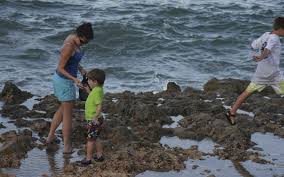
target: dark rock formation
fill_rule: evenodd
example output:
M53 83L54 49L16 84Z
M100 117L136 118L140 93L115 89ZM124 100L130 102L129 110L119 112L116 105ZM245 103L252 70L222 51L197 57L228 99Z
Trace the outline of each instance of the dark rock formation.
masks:
M16 104L20 104L22 103L33 96L31 93L25 91L21 91L16 85L11 82L7 81L6 83L5 81L5 85L3 89L1 94L0 95L0 99L6 103L4 104L11 105Z

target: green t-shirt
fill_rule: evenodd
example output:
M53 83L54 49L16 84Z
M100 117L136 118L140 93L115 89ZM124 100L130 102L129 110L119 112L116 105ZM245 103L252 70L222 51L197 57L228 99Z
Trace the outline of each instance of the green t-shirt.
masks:
M103 87L99 86L93 88L91 92L89 94L85 103L85 119L88 120L92 120L96 113L97 105L101 104L103 100Z

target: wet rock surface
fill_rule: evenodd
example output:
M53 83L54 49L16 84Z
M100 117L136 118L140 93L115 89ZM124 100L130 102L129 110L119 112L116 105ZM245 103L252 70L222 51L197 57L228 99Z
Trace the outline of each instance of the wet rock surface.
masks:
M226 110L223 105L231 105L250 82L230 79L220 80L212 79L204 87L204 91L194 89L189 87L182 91L175 83L169 83L167 90L156 94L151 92L135 93L127 91L120 93L105 93L103 105L103 111L106 115L101 134L101 140L104 146L105 161L101 163L95 163L87 167L82 167L77 163L71 163L64 168L64 176L96 176L133 176L147 170L163 171L178 170L185 168L184 161L188 159L201 159L204 154L195 147L187 149L163 147L159 142L162 136L176 136L183 139L201 140L208 137L218 144L223 148L217 148L209 155L234 161L240 161L251 160L258 163L271 163L262 159L258 153L246 151L256 145L251 140L251 135L256 132L270 132L284 138L284 100L268 89L263 93L257 93L251 96L241 108L246 111L254 113L254 117L244 114L237 114L237 125L231 126L227 121L224 114ZM38 104L34 105L33 110L29 110L23 106L16 103L4 105L1 114L7 118L15 120L15 125L19 127L29 127L41 137L45 139L51 123L41 118L52 118L59 105L54 96L49 95L41 99ZM84 113L84 102L77 102L74 110L72 136L73 146L79 149L80 154L85 154L85 139L84 130L81 119ZM181 115L185 117L178 122L179 126L175 128L163 128L163 125L174 123L170 116ZM25 136L26 147L22 154L33 148L31 135L30 139ZM6 167L18 166L17 162L6 163L0 164ZM7 158L8 150L0 152ZM8 143L7 138L2 138L1 142ZM14 137L23 135L14 133ZM204 171L206 175L210 171ZM1 138L7 136L2 134Z
M21 158L24 158L28 151L32 149L34 145L32 137L32 132L26 129L25 130L16 132L17 131L11 131L4 133L0 135L0 168L16 168L20 166L20 162Z

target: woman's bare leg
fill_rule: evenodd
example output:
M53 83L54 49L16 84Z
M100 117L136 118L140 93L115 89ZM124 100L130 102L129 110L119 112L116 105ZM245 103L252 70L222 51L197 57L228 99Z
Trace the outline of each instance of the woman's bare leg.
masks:
M71 143L72 119L72 111L74 106L74 102L64 102L62 103L63 107L63 128L62 133L63 131L64 147L64 153L68 153L71 152L72 148Z
M60 105L60 107L59 107L54 115L54 116L51 123L50 129L46 142L49 143L55 138L55 132L58 127L62 121L63 115L63 111L62 107L64 106Z

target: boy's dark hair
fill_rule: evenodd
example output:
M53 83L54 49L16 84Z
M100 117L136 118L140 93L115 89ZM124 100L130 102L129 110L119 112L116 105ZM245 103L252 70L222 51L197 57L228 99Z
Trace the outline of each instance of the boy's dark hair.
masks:
M277 30L281 28L282 29L284 29L284 17L277 17L276 19L275 17L273 28L275 30Z
M103 70L99 69L94 69L90 71L87 73L88 80L89 79L94 81L95 80L97 81L99 85L103 85L105 80L105 72Z
M84 37L82 36L86 37L87 40L89 40L93 39L93 31L91 23L83 23L83 24L76 28L76 34L80 37Z

